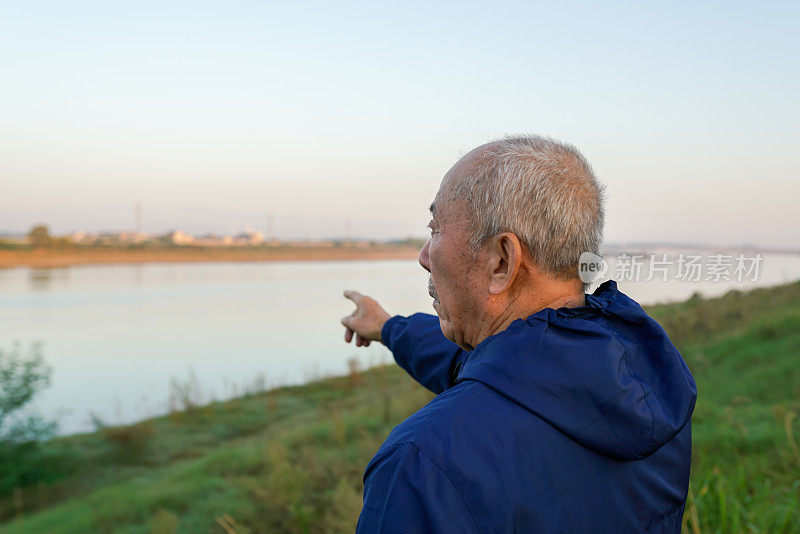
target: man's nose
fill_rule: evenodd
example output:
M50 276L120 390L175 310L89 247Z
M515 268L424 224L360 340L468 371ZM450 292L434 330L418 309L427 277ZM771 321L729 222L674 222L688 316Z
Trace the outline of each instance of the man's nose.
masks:
M429 250L430 238L425 244L421 251L420 251L418 260L420 264L426 271L431 272L430 268L429 259Z

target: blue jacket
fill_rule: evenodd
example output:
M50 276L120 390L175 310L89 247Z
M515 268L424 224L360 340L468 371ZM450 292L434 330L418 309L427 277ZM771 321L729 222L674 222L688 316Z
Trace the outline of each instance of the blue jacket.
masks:
M400 366L424 386L438 394L432 401L395 428L371 461L364 476L364 503L357 532L415 533L422 532L472 533L553 532L679 532L688 488L691 450L690 419L696 399L696 385L682 358L659 324L649 317L637 303L619 291L614 281L604 282L579 308L544 309L486 339L468 353L442 336L437 316L425 314L392 317L383 327L382 338Z

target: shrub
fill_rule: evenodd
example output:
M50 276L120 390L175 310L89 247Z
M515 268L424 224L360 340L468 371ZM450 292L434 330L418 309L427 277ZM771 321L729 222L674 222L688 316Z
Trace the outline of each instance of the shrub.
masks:
M52 369L44 363L39 342L32 344L27 357L22 356L19 343L15 343L9 352L0 349L0 442L7 444L21 444L39 440L49 436L55 429L55 423L47 422L37 415L25 412L25 407L41 389L49 385Z
M153 420L147 420L137 423L127 425L111 426L107 425L95 414L91 414L93 423L103 440L111 445L119 459L124 462L135 461L140 459L155 435L155 425Z
M28 404L42 388L50 384L51 368L44 363L41 350L41 344L35 343L31 345L27 355L23 355L19 344L15 342L10 351L0 350L0 494L7 495L21 487L45 479L47 474L46 465L49 461L41 453L38 442L53 435L56 428L55 424L30 411Z
M203 404L203 394L200 385L194 372L190 369L188 378L183 380L173 377L170 383L169 408L170 413L184 412L191 413Z

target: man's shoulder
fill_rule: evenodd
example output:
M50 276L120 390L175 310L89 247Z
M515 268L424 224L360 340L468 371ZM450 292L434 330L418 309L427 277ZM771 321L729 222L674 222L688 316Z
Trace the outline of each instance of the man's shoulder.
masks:
M390 456L400 448L406 448L408 444L435 462L445 464L454 447L458 447L461 441L473 443L482 436L487 438L485 429L481 428L488 418L495 416L503 417L499 412L508 410L509 401L478 381L467 380L448 389L436 397L393 429L375 456L370 464L374 464Z
M386 441L409 441L420 447L424 447L427 438L438 429L452 425L461 419L469 416L474 406L485 401L487 397L494 395L493 391L481 383L473 381L464 381L442 392L392 430Z

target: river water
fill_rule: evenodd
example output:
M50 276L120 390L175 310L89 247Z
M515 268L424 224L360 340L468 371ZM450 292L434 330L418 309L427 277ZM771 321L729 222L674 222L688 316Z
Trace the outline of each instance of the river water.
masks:
M121 424L168 411L172 379L184 385L192 382L203 400L228 398L250 388L302 382L330 374L345 374L349 358L357 357L364 365L390 361L390 353L379 343L365 349L345 344L339 319L354 308L342 295L342 289L353 288L376 297L390 313L433 312L427 292L427 275L414 260L382 261L147 264L133 265L91 265L52 269L0 268L0 349L7 351L18 341L24 354L32 342L41 342L44 357L53 370L51 386L40 394L35 404L41 415L59 420L59 432L65 434L93 430L91 412L109 424ZM800 278L800 255L764 254L756 282L666 280L620 281L620 288L642 304L681 300L698 291L710 297L732 289L775 284ZM614 262L605 278L615 278Z

